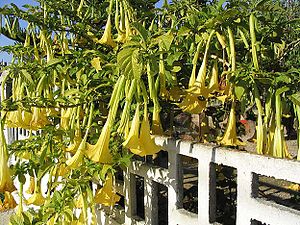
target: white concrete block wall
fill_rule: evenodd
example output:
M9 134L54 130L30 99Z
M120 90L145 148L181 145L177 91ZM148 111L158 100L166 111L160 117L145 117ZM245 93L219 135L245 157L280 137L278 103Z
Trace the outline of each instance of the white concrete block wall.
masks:
M157 213L157 200L154 194L156 190L155 182L164 185L168 188L168 225L218 225L215 221L216 203L216 182L215 165L218 164L232 167L237 169L237 206L236 225L252 225L251 220L256 220L269 225L300 225L300 212L298 211L257 197L258 181L258 175L262 175L297 183L300 183L300 162L291 160L278 159L220 147L213 145L195 144L188 142L161 137L157 137L156 142L162 145L164 149L168 152L168 169L162 168L138 161L134 161L129 168L124 177L125 180L122 192L125 194L125 218L124 223L117 224L132 225L137 224L158 225L158 218L153 218ZM181 155L198 159L198 214L191 213L183 209L180 200L182 197L182 172L179 157ZM144 186L145 190L145 220L137 223L136 216L135 181L133 174L143 177L145 182ZM115 222L111 216L110 220Z

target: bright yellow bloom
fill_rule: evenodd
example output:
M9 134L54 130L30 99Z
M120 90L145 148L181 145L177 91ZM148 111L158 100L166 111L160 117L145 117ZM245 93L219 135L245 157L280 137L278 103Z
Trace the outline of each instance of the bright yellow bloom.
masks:
M112 30L111 19L111 15L109 15L108 18L104 32L103 36L102 37L99 41L100 44L103 44L108 45L114 48L116 45L117 44L113 41L112 37L111 28Z
M75 154L75 153L79 147L79 146L82 141L81 132L80 127L77 127L75 131L75 135L73 140L71 144L65 149L65 151L70 152Z
M66 109L61 109L61 116L60 127L65 130L68 130L69 128L69 122L72 115L73 110L72 108L68 108Z
M222 136L218 142L219 144L227 146L236 146L245 145L245 143L244 143L237 138L236 125L236 121L235 106L235 102L232 102L232 104L228 121L225 132L223 138Z
M107 120L102 130L98 140L96 144L94 145L87 144L87 147L86 154L88 158L95 162L103 163L108 164L112 163L112 156L109 150L109 145L111 129L109 120Z
M153 137L151 136L150 131L150 126L147 113L145 111L143 120L141 124L140 139L140 146L141 152L137 155L144 156L149 155L153 155L160 151L161 149L161 147L157 145L156 144Z
M34 107L33 110L32 120L30 122L30 129L35 130L37 130L44 127L45 126L50 123L47 117L47 115L46 108L40 108Z
M139 130L140 126L139 113L139 103L136 107L136 109L135 114L131 123L131 125L129 133L126 139L123 143L123 146L130 149L131 152L139 155L141 152L139 140Z
M67 166L71 169L75 169L79 167L82 163L85 152L87 146L86 142L87 134L84 139L81 142L75 154L71 158L66 161Z
M10 171L9 167L8 166L8 157L6 141L4 135L2 127L2 123L0 120L0 192L4 192L7 191L11 192L17 189L14 186Z
M183 101L177 105L185 112L188 112L192 114L199 114L205 109L207 104L207 100L199 100L198 95L193 94L191 93L187 93L187 94Z
M117 202L120 200L120 196L116 194L116 193L113 186L113 178L111 174L108 174L104 185L100 190L96 191L95 198L95 202L99 204L101 204L105 206L114 206L116 202Z
M163 129L161 124L160 115L160 111L156 105L154 105L153 115L152 120L152 130L153 134L158 135L163 135Z
M44 204L46 200L43 196L41 192L40 182L41 182L40 180L36 179L35 178L35 183L34 192L32 196L28 199L27 198L26 204L28 205L32 204L38 206L40 206Z

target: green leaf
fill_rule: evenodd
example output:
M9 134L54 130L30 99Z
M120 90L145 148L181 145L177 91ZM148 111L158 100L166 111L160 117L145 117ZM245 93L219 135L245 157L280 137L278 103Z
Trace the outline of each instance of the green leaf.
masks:
M30 74L24 69L21 70L21 71L25 78L32 84L34 83L32 78Z
M66 91L65 90L64 96L70 96L78 94L80 94L80 91L78 89L72 88L70 89Z
M162 35L158 37L159 43L159 45L163 50L168 51L169 51L171 45L174 39L174 35L170 32L169 33Z
M148 38L148 33L147 31L142 24L141 24L137 22L134 22L130 25L136 29L142 38L145 44L147 42Z
M289 96L289 97L294 104L300 106L300 92L298 92L296 93Z
M235 87L234 91L235 95L239 101L240 101L242 97L245 92L245 88L242 86L235 86Z
M279 95L289 90L289 87L284 87L286 86L282 87L276 90L275 95Z
M64 60L60 59L54 58L55 59L51 59L47 64L47 67L50 66L57 64L63 61Z
M188 35L191 30L188 28L184 26L183 26L179 29L178 34L178 36L184 36Z
M119 52L118 56L117 57L117 64L120 69L126 77L128 77L131 79L135 78L139 79L142 73L143 65L141 61L141 58L140 53L138 48L126 48Z
M107 164L105 164L102 169L100 173L100 178L103 180L105 180L105 177L108 171L108 170L112 169L112 166Z

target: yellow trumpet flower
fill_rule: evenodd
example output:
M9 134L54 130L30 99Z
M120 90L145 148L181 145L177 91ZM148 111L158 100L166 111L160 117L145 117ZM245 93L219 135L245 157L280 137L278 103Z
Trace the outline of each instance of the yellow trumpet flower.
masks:
M37 130L44 127L45 125L49 124L49 121L47 117L47 113L45 108L40 108L34 107L33 110L32 120L30 122L30 128L33 130Z
M193 94L191 93L187 93L187 94L183 101L177 105L185 112L188 112L192 114L199 114L205 109L207 104L207 100L199 100L198 95Z
M76 155L74 155L66 161L67 166L71 169L75 169L79 167L82 163L86 148L87 144L86 145L87 133L84 138L81 142L75 154Z
M116 202L117 202L120 200L120 196L117 195L114 189L113 184L113 178L111 174L108 174L104 185L100 190L96 191L95 198L95 203L101 204L105 206L114 206Z
M218 65L217 61L215 61L212 69L212 72L208 88L210 93L217 92L219 92L219 87L218 70Z
M232 104L228 121L223 137L219 138L219 139L218 143L222 145L229 146L238 146L245 145L245 143L241 141L237 138L236 125L235 105L235 102L232 102Z
M150 126L147 114L147 111L145 110L144 116L143 120L141 124L140 139L140 146L141 152L137 155L144 156L149 155L153 155L160 151L161 149L161 147L157 145L156 144L153 137L151 136L150 131Z
M153 113L152 126L152 130L153 134L158 135L163 135L163 129L161 124L160 115L160 111L156 105L155 103Z
M28 199L27 198L26 204L28 205L32 204L38 206L40 206L44 204L46 200L43 196L41 192L40 182L41 182L40 180L36 179L35 178L35 183L34 192L32 196Z
M3 203L2 203L0 199L0 211L2 211L15 208L17 205L11 193L12 192L6 191L5 190L5 195L4 193L5 197Z
M86 154L88 158L95 162L108 164L112 163L112 156L109 150L110 133L111 133L110 121L108 120L107 120L102 130L98 140L96 144L94 145L87 144L87 147Z
M24 128L23 125L24 127L22 119L22 112L19 108L18 110L8 112L7 115L6 119L6 123L7 127L20 127Z
M2 123L0 120L0 192L4 192L7 191L11 192L17 189L14 186L13 182L8 165L8 157L6 141L4 135L2 127Z
M136 108L135 114L133 118L128 136L124 142L123 141L123 146L129 149L133 153L139 155L141 152L139 140L139 130L140 126L139 113L139 103Z
M61 109L61 116L60 127L65 130L68 130L69 128L69 123L72 113L73 109L72 108L68 108L66 109Z
M44 204L46 199L43 196L40 192L34 192L34 193L28 200L27 198L26 204L28 205L32 204L38 206L40 206Z
M111 28L112 30L111 19L111 15L109 15L108 18L104 32L103 36L102 37L99 41L100 44L103 44L108 45L114 48L115 46L116 48L116 44L113 40L112 37Z

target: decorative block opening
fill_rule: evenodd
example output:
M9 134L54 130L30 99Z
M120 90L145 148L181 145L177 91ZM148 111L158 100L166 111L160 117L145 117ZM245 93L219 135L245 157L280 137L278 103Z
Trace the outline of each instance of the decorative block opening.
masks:
M158 202L157 201L158 207L158 225L164 225L168 224L168 191L167 187L161 184L157 183L156 182L157 186L157 190Z
M144 178L140 176L136 175L135 174L136 186L136 194L135 192L136 200L136 211L135 209L136 215L134 215L143 220L145 220L145 215L144 198Z
M167 169L168 167L168 153L169 152L161 150L163 151L158 152L154 157L149 156L151 157L149 161L154 165L157 166Z
M210 164L215 171L215 210L216 212L214 216L215 217L213 222L217 222L224 225L235 225L236 223L237 196L237 170L236 168L223 165L214 164Z
M253 219L251 219L251 225L271 225L269 224L263 223L260 221Z
M198 212L198 161L197 159L181 155L180 156L180 162L181 168L179 172L180 173L181 173L179 177L183 177L180 179L182 182L181 197L182 195L181 203L182 208L190 212L197 214Z
M276 179L273 177L265 176L261 175L257 175L258 185L258 189L255 194L256 194L255 198L256 197L269 201L273 202L277 204L291 208L300 211L300 186L299 184L280 179Z

